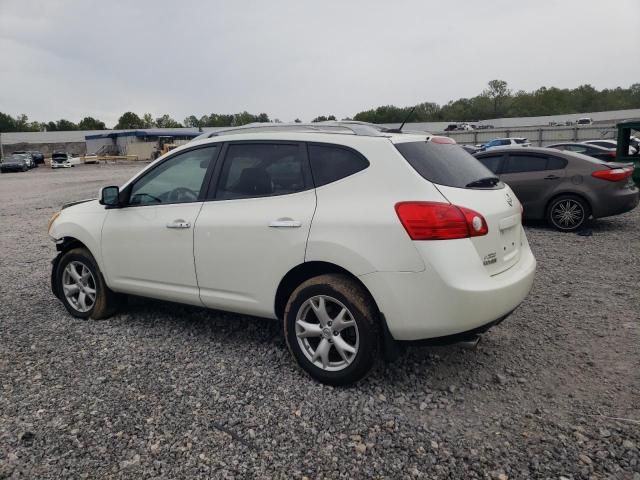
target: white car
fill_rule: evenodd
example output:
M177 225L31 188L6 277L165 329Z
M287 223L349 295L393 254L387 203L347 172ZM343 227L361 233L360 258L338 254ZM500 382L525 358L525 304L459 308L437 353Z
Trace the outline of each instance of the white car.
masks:
M484 151L506 146L511 146L528 147L532 145L526 138L520 137L514 137L512 138L497 138L490 141L480 146L480 150Z
M68 168L81 164L79 156L64 152L53 152L51 159L51 168Z
M508 316L528 296L537 266L521 224L522 207L509 187L447 137L389 132L348 124L340 128L298 124L285 127L235 130L185 145L162 156L122 186L103 187L99 199L69 205L51 218L48 231L59 251L52 268L52 289L71 315L81 318L104 318L116 312L119 294L130 294L281 320L288 346L299 365L317 380L334 385L348 384L365 376L381 353L392 353L400 341L429 340L437 342L473 339Z

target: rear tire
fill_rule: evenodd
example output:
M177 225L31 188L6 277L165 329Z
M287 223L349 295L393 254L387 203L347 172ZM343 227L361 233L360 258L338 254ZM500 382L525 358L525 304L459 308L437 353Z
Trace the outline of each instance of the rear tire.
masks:
M573 232L583 227L590 215L590 208L586 201L579 197L574 195L562 195L553 199L550 203L547 209L546 216L548 223L558 230L565 232Z
M107 287L103 277L92 255L84 248L74 248L65 253L58 264L55 274L56 288L63 305L72 316L79 318L103 319L112 316L116 311L120 302L120 296Z
M326 274L309 279L296 288L288 300L284 315L284 334L290 351L300 366L315 379L323 383L336 386L349 385L362 379L371 371L379 358L380 342L378 311L368 292L359 284L347 276L340 274Z

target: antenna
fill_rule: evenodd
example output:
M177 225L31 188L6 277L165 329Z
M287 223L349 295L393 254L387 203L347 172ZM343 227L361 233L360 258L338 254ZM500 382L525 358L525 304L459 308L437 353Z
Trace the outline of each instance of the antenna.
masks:
M416 108L416 106L414 106L407 115L402 123L399 128L395 129L386 129L383 131L390 133L402 133L402 129L408 120L410 119L414 112Z

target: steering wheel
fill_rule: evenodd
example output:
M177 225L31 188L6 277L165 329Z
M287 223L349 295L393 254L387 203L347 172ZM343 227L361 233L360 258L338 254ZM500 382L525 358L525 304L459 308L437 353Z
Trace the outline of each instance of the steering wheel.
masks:
M168 193L168 202L185 202L196 201L198 198L198 193L186 187L178 187Z

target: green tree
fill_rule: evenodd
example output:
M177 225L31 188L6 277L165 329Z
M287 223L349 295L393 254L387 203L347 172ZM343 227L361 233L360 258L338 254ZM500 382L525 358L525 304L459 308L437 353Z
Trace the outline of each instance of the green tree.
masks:
M105 123L94 118L89 116L85 117L79 122L78 127L79 130L102 130L106 129Z
M183 120L183 123L185 127L198 128L202 127L201 126L200 119L199 119L194 115L190 115Z
M146 128L143 120L139 116L132 112L125 112L119 119L114 129L137 129Z
M64 119L61 119L56 122L56 130L59 131L71 131L78 130L78 125L68 120Z
M16 125L15 119L11 115L0 112L0 132L10 132L15 131Z
M167 113L162 116L155 119L155 125L159 128L179 128L183 126L181 124L169 116Z
M150 113L145 113L142 118L143 126L143 128L152 128L157 126L155 121Z
M336 119L337 118L333 115L326 116L322 115L317 117L312 120L312 123L314 123L326 121L335 121Z
M505 100L510 94L510 90L508 89L508 85L506 81L496 79L488 82L488 89L484 92L493 102L493 115L498 116L502 110Z

